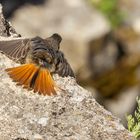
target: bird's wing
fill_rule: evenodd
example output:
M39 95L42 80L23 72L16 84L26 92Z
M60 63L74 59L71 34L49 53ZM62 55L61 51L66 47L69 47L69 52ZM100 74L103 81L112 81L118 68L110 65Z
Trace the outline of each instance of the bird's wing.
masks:
M10 40L6 40L0 41L0 52L4 53L6 56L13 60L17 62L22 61L20 60L25 59L26 56L29 49L29 43L30 39L25 39L21 38L21 39Z
M57 72L60 76L65 77L69 76L74 77L75 77L74 73L70 65L64 57L63 53L60 51L59 52L56 56L55 61L56 59L56 74Z
M65 59L65 63L64 61L62 65L61 63L57 73L61 76L63 77L72 76L70 77L75 77L74 73L71 67L67 61Z

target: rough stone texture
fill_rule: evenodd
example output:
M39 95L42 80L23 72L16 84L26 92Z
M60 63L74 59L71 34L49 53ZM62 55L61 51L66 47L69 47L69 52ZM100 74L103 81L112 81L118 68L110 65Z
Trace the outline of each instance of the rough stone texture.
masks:
M98 140L126 140L133 140L132 136L125 129L120 123L118 119L114 117L107 111L96 102L91 94L76 84L75 80L71 78L61 78L55 75L55 79L57 83L64 91L58 93L61 95L51 97L45 96L47 97L37 95L32 93L32 91L28 92L24 89L15 85L4 71L5 68L15 66L15 64L7 58L1 54L0 59L1 74L0 77L1 80L0 85L0 98L1 96L0 105L0 134L1 140L6 140L15 138L20 137L27 138L32 140L39 136L43 140L49 140L64 139L68 140L72 139L75 140L80 139L89 140L93 139Z
M94 99L91 93L87 91L78 85L75 80L69 77L67 78L62 78L57 75L53 76L57 84L62 90L58 91L59 95L50 97L46 95L46 97L35 94L31 91L28 92L27 90L17 86L8 76L4 70L7 68L12 67L18 65L13 62L1 54L0 57L0 68L1 72L0 79L0 140L8 140L20 138L27 138L30 140L132 140L134 139L130 133L123 127L119 120L97 103ZM1 30L1 35L3 35L3 30Z

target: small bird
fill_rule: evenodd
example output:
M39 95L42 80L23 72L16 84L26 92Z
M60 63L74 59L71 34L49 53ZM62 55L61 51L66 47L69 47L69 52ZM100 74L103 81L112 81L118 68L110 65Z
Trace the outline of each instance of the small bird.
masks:
M23 65L20 66L6 69L7 72L14 82L17 82L18 85L23 85L23 87L28 89L33 89L34 92L38 92L39 94L48 95L56 95L55 87L57 87L53 79L52 78L52 74L57 74L63 77L70 76L75 78L74 73L71 67L65 58L63 53L59 50L60 48L60 44L62 40L61 36L55 33L50 37L44 39L38 36L30 39L28 38L22 39L24 38L20 38L12 40L0 41L0 52L4 54L12 60Z

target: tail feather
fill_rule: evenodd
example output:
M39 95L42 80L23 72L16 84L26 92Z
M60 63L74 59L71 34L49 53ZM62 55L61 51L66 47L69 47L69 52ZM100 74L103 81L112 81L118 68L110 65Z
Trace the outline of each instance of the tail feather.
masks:
M15 68L11 68L7 69L6 70L12 79L13 77L15 81L16 79L17 78L21 77L21 74L25 74L23 73L27 72L27 68L25 67L19 67Z
M22 68L16 67L18 68L14 68L6 69L6 70L11 78L16 82L20 81L20 80L23 76L27 74L28 70L27 71L26 67L20 67Z
M34 92L39 92L41 94L45 95L49 95L50 97L51 94L56 95L56 93L54 89L55 86L54 81L53 81L51 76L48 70L44 69L40 69L40 70L36 79L34 86ZM49 79L48 77L49 75Z
M47 92L45 88L46 88L46 84L45 83L46 79L45 78L46 76L44 70L42 73L43 75L42 76L44 80L43 79L42 87L43 93L46 93Z
M52 88L52 91L51 91L48 89L50 88L49 83L50 82L49 80L47 84L47 78L48 72L43 69L42 68L42 73L43 79L42 88L43 92L42 92L44 96L47 92L50 97L51 93L53 90Z
M41 70L40 73L39 86L39 92L43 94L44 96L44 90L43 87L44 89L43 83L44 83L43 70ZM42 80L42 81L41 82L41 80ZM49 93L48 92L48 94L49 94Z
M27 89L31 88L30 84L31 86L31 82L33 77L39 69L40 68L34 67L32 67L28 73L28 75L26 75L26 78L25 76L23 82L21 79L21 84L23 84L25 88L29 88Z
M28 65L30 64L26 65L24 65L19 67L7 69L6 70L10 76L14 81L18 83L18 85L25 85L25 86L29 84L33 74L35 73L36 69L32 64Z
M50 93L51 96L51 94L50 90L53 90L53 88L51 84L50 85L51 80L48 79L49 72L48 71L44 71L45 75L45 76L44 80L45 78L44 82L44 86L45 85L47 86L45 88L46 92Z
M48 82L48 86L51 88L47 88L51 91L52 89L53 93L52 91L53 95L56 95L56 91L55 91L54 87L56 87L56 86L53 80L52 79L52 78L49 72L48 73L48 77L47 75L48 79L46 83L47 84Z
M41 79L41 69L38 73L38 75L36 79L35 80L34 88L34 92L39 92L37 93L41 94L40 84L42 84L39 82L43 82L43 79Z
M26 64L18 67L6 69L6 70L9 75L13 80L13 81L17 82L18 85L22 85L29 90L31 88L35 91L33 92L38 92L40 94L47 95L51 96L49 95L56 95L55 86L56 86L51 76L49 71L47 69L41 68L38 67L33 64Z

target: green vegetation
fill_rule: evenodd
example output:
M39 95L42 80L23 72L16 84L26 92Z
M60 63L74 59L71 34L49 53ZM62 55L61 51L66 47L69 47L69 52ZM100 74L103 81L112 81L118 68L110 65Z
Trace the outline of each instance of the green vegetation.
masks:
M127 116L127 120L128 124L127 123L128 127L128 130L133 133L133 136L134 134L135 138L139 138L140 136L140 100L137 96L137 100L136 98L138 105L137 110L135 112L134 116L130 115Z
M124 18L124 14L122 13L118 7L119 7L118 4L118 0L89 0L91 4L101 11L109 20L113 28L116 27L118 27L122 22Z

